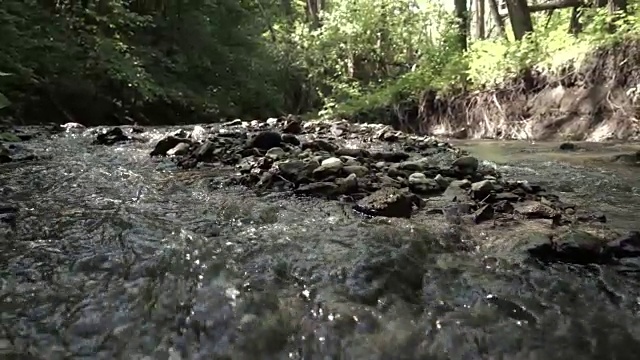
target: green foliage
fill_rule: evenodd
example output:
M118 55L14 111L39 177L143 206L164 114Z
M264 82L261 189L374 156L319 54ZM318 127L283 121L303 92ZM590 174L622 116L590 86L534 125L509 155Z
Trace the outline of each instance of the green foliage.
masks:
M314 0L154 0L4 0L0 12L0 33L3 39L0 68L14 75L0 78L0 108L13 104L8 110L20 115L41 106L29 106L36 99L45 99L52 104L54 112L69 117L100 122L113 114L121 120L129 115L159 123L173 111L180 121L189 121L188 116L205 114L207 118L271 116L283 113L319 110L326 116L379 108L416 98L426 90L450 92L496 85L527 68L533 68L552 73L568 64L578 65L593 48L619 41L624 37L640 34L640 12L632 7L627 16L613 16L604 9L586 9L583 16L585 27L578 37L568 34L569 10L557 10L549 20L544 13L534 14L535 31L518 42L511 36L469 42L466 52L460 48L456 22L451 9L442 6L445 2L434 0L394 0L324 1L326 8L316 15L307 8ZM609 32L613 20L617 31Z
M16 99L28 101L33 88L42 88L55 97L62 93L75 92L81 94L94 93L96 97L109 99L113 109L124 108L135 109L151 103L173 104L200 112L208 111L220 117L248 114L272 113L282 106L280 90L273 75L277 68L270 49L262 39L263 26L255 23L255 15L242 2L231 0L210 0L188 1L172 0L152 2L127 0L89 1L87 7L81 7L79 2L61 1L54 2L6 0L0 10L0 31L3 35L3 50L0 54L0 67L17 75L12 81L3 83L8 95L15 91ZM59 102L62 112L76 105Z
M627 16L609 14L606 9L584 9L583 18L586 26L577 37L569 33L570 9L556 10L550 20L545 13L534 14L535 31L520 41L500 37L471 42L468 52L461 52L456 43L456 29L451 17L434 4L411 12L401 6L395 8L396 19L404 19L397 22L390 22L387 27L389 43L386 48L396 49L400 55L408 48L415 49L420 55L410 60L399 56L394 59L403 63L414 70L377 79L377 87L364 84L355 77L334 77L332 85L333 92L329 95L323 115L348 114L380 108L406 100L415 99L426 90L430 89L442 92L497 86L505 80L531 68L551 74L572 64L577 69L587 55L596 48L620 41L625 37L640 35L640 13L636 7L631 7ZM377 0L367 0L368 7L359 2L355 11L347 5L333 9L343 13L329 15L327 19L339 19L336 23L350 23L349 27L327 34L328 30L321 34L319 43L325 45L316 51L336 55L332 58L324 55L324 67L337 68L341 59L345 59L344 49L355 43L360 44L356 48L359 52L366 53L376 48L375 40L367 37L371 33L375 23L371 16L363 16L362 12L367 11L375 15L373 19L384 19L385 1ZM615 24L616 32L609 33L611 23ZM431 29L427 38L424 29ZM421 39L415 42L407 41L407 39Z

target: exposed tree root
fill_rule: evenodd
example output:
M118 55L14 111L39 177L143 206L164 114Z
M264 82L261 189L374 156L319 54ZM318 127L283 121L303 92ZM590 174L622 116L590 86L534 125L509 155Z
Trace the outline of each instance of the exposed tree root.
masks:
M377 112L375 116L384 115L395 126L404 130L427 134L437 134L460 138L481 138L538 140L561 139L596 141L611 139L634 139L640 137L638 122L640 112L640 41L628 41L616 46L598 50L578 69L568 66L552 76L533 71L526 71L497 88L448 96L440 96L432 91L425 91L419 103L408 102Z

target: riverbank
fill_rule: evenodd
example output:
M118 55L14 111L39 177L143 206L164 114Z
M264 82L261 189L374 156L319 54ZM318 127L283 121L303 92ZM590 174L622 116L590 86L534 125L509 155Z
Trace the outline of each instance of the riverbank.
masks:
M580 61L573 59L560 69L532 68L497 85L478 90L448 94L439 94L437 90L427 90L414 101L403 98L401 102L385 107L378 107L342 115L356 121L376 121L382 119L398 128L422 134L429 134L460 139L506 139L536 141L592 141L596 142L622 140L636 141L640 139L639 112L640 90L637 85L640 78L640 53L637 49L640 41L632 36L593 51Z

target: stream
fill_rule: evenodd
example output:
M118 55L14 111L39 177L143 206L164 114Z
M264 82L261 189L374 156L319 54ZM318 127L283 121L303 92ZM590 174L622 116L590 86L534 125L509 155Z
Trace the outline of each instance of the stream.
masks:
M513 359L635 359L640 349L640 287L637 272L602 266L552 265L491 259L491 254L457 249L431 233L427 225L409 219L361 218L342 203L315 199L294 199L274 194L259 198L243 188L213 188L209 183L213 170L178 172L169 160L158 161L148 156L153 144L172 129L149 129L143 136L151 141L106 147L91 145L91 133L58 135L24 144L42 157L37 162L0 164L0 203L14 204L21 208L14 225L0 226L0 359ZM538 182L569 201L601 211L615 229L636 229L640 205L640 169L609 163L609 156L639 147L619 144L583 144L587 151L559 152L556 143L458 141L454 144L495 165L505 176Z

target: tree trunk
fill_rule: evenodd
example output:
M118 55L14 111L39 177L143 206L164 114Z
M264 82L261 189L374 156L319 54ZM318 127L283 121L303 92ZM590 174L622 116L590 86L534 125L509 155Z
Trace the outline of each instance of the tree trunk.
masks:
M488 0L488 2L490 7L490 11L495 22L498 30L498 35L504 37L506 33L503 19L500 14L499 8L497 0Z
M506 2L508 13L515 39L520 40L528 33L533 32L533 28L532 23L531 16L528 5L526 0L506 0Z
M569 33L575 36L577 36L582 30L582 25L580 21L580 18L582 14L582 9L579 7L575 7L572 9L569 27Z
M481 40L485 38L485 0L475 0L475 39Z
M616 27L615 22L620 20L623 17L627 10L627 0L608 0L607 5L608 10L610 14L614 15L612 21L608 27L608 31L612 33L616 31Z
M306 7L307 19L312 29L318 29L320 25L319 16L320 7L318 1L319 0L306 0Z
M454 0L455 4L455 11L458 28L458 42L461 50L466 52L467 48L467 39L468 31L469 15L467 5L467 0Z

